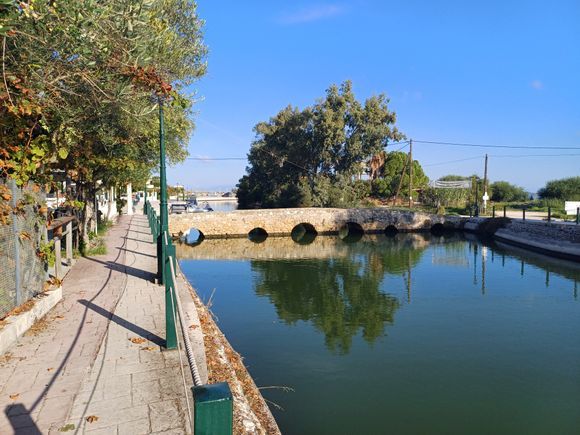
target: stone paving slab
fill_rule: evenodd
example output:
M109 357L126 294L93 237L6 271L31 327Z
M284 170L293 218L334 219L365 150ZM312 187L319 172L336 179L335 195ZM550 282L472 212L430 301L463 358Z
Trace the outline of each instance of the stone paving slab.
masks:
M184 354L180 360L178 351L163 351L165 323L164 289L153 282L156 266L155 249L144 215L122 216L107 236L108 255L79 259L63 283L63 299L54 309L0 358L0 434L57 434L68 433L112 434L191 433L183 384L182 367L188 388L192 383Z

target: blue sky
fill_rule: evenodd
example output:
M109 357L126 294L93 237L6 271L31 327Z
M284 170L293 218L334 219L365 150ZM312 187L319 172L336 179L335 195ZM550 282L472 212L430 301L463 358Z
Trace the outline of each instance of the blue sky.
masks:
M415 140L512 145L577 147L578 150L521 150L466 148L416 143L413 156L420 161L429 177L433 179L446 174L483 174L483 154L490 153L489 174L491 180L506 180L535 191L551 179L580 175L580 6L579 0L531 1L384 1L360 0L319 2L313 1L240 1L198 0L198 12L205 21L205 41L209 48L207 75L194 86L201 100L196 106L196 128L189 145L190 157L245 157L254 137L252 129L256 123L268 119L288 104L303 108L322 96L330 84L350 79L359 100L383 92L391 99L389 107L397 113L399 129ZM198 189L227 189L233 187L245 172L246 161L188 161L168 170L168 181ZM570 154L563 156L513 158L500 155ZM444 163L472 157L462 162Z

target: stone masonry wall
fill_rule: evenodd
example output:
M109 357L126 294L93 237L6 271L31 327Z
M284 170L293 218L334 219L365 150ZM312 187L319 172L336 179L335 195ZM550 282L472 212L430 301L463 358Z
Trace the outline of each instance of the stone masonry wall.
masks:
M318 233L336 233L348 222L358 223L368 233L383 232L387 227L392 225L400 231L413 231L428 230L434 225L438 223L448 227L458 228L460 220L458 217L447 217L423 213L380 208L350 209L320 208L301 208L293 209L238 210L231 212L218 212L185 214L174 214L169 216L169 231L173 236L187 233L191 228L195 228L203 233L205 237L234 237L247 236L250 231L256 228L262 228L270 235L289 235L295 226L302 223L308 223L314 226Z
M517 219L519 220L513 220L508 224L506 228L511 233L518 236L525 237L549 239L555 241L559 241L576 243L580 243L580 225L556 222L550 223L543 221L533 221L527 220L525 221Z

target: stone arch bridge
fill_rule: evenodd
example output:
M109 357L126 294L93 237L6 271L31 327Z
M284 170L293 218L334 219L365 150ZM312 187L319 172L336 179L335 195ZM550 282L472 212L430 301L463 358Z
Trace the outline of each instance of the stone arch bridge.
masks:
M275 236L290 235L299 225L319 234L338 234L346 227L353 227L365 233L402 232L428 231L432 229L459 229L462 221L459 217L434 215L425 213L383 208L340 209L334 208L295 208L289 209L238 210L230 212L221 212L173 214L169 216L169 232L175 236L186 234L193 228L197 229L207 238L246 237L253 231L258 231L266 235Z

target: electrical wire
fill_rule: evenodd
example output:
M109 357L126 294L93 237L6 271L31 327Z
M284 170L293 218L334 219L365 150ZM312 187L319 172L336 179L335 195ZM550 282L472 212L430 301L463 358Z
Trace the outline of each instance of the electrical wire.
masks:
M478 144L468 143L445 142L435 141L414 140L413 142L416 143L429 144L444 145L464 147L496 148L519 149L541 149L576 150L580 150L580 147L573 147L551 146L529 146L507 145Z
M475 156L473 157L472 157L461 159L454 160L442 162L433 163L429 164L422 164L423 167L430 166L442 165L447 164L460 162L472 160L481 159L485 157L483 156Z
M554 157L575 156L580 156L580 154L530 154L526 155L489 155L490 157L499 158L513 158L532 157Z
M201 157L190 157L186 159L188 160L205 161L218 161L239 160L247 160L247 158L245 157L227 157L223 158Z

